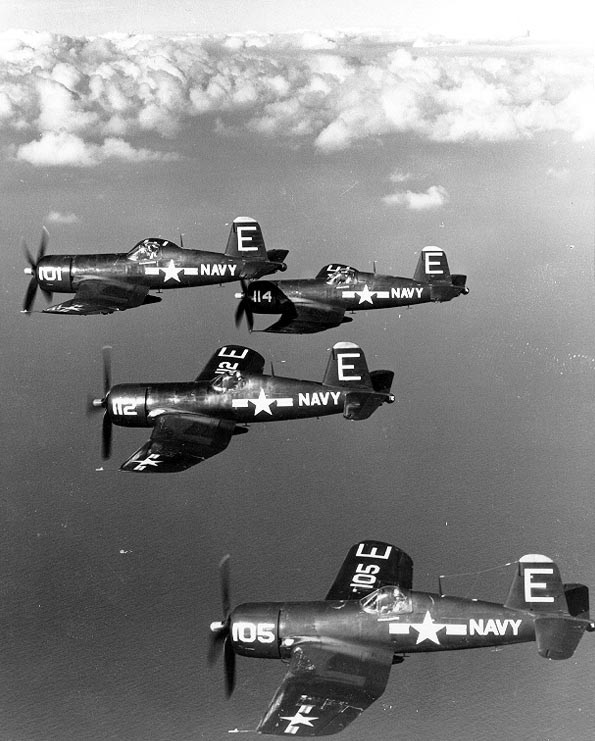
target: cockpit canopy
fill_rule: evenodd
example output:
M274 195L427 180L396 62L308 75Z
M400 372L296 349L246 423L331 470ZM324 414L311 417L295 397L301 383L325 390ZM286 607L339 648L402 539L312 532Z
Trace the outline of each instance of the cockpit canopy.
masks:
M383 616L395 615L412 612L412 603L410 593L397 586L385 586L360 599L361 608L366 612Z
M139 263L154 262L169 256L167 253L173 248L176 252L180 249L176 244L168 240L157 238L147 238L139 242L131 249L127 255L127 259Z
M347 266L340 266L328 274L327 284L339 287L350 285L357 282L357 274L355 269Z
M218 393L225 393L235 389L241 388L245 383L245 381L240 372L236 371L232 371L216 376L211 383L211 388Z

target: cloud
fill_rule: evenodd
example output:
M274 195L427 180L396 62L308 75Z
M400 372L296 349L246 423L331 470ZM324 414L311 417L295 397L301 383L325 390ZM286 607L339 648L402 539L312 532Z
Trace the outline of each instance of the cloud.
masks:
M408 209L417 211L438 209L445 205L449 200L449 194L443 186L432 185L425 192L399 191L383 197L383 202L387 205L403 206Z
M94 167L107 160L116 160L132 162L163 161L170 161L177 158L176 154L170 153L163 154L145 149L135 149L127 142L121 139L111 137L105 139L102 145L86 142L76 134L61 131L56 133L52 132L45 132L39 139L20 146L16 149L16 159L38 166Z
M548 132L564 132L577 143L591 138L595 130L591 62L588 56L571 50L505 45L466 45L428 38L408 41L387 36L345 32L161 38L123 34L89 38L20 31L0 34L0 129L31 137L19 150L19 157L33 164L68 164L72 166L93 166L112 158L146 162L162 156L134 144L150 135L174 151L176 137L200 137L206 126L230 136L250 131L254 135L302 143L328 154L389 135L403 133L438 142L496 142L529 138Z
M73 213L65 213L57 211L50 211L47 216L45 220L48 223L62 224L65 225L74 224L79 222L79 218Z

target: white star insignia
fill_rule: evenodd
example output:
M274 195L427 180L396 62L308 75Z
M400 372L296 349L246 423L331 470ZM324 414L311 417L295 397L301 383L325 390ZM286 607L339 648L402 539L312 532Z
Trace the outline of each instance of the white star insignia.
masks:
M318 719L318 717L306 717L300 712L301 708L299 709L294 716L281 716L281 719L289 721L289 726L285 729L285 733L296 733L297 729L296 726L301 725L313 727L313 721Z
M274 400L275 399L268 399L265 393L264 389L261 388L258 399L249 399L248 401L255 405L254 414L256 417L259 413L264 411L270 415L273 415L270 407Z
M438 638L437 633L445 627L445 624L435 623L433 621L429 611L426 611L423 622L418 624L410 624L418 633L418 637L416 643L416 645L426 640L428 640L440 646L440 642Z
M366 284L363 290L354 292L359 295L360 297L359 305L360 304L367 302L373 305L373 296L374 292L371 292Z
M159 454L152 453L148 457L142 460L131 461L136 464L134 470L142 471L148 466L158 467L158 466L161 461L159 459Z
M164 271L163 281L174 280L180 282L179 274L182 270L182 268L176 268L173 258L166 267L159 268Z

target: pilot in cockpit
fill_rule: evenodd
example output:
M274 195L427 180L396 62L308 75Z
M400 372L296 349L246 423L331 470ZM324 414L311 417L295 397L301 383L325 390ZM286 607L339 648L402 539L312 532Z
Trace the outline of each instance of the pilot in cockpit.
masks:
M366 611L374 612L380 615L398 614L411 611L411 602L410 595L402 590L398 587L385 587L378 590L367 598L363 606Z
M158 257L159 245L154 242L149 240L145 240L135 246L128 256L132 261L141 262L155 261Z
M352 268L346 267L340 267L330 273L327 282L328 285L333 285L337 287L347 285L356 282L355 272Z
M216 376L212 383L212 388L215 392L224 393L240 387L243 383L243 379L241 373L237 371L231 371L224 374Z

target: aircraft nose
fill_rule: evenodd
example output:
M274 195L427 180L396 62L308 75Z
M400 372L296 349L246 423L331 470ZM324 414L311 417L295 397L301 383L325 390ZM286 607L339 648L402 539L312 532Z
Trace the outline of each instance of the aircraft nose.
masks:
M35 272L33 268L28 266L29 267L24 268L24 273L27 275L34 275Z

